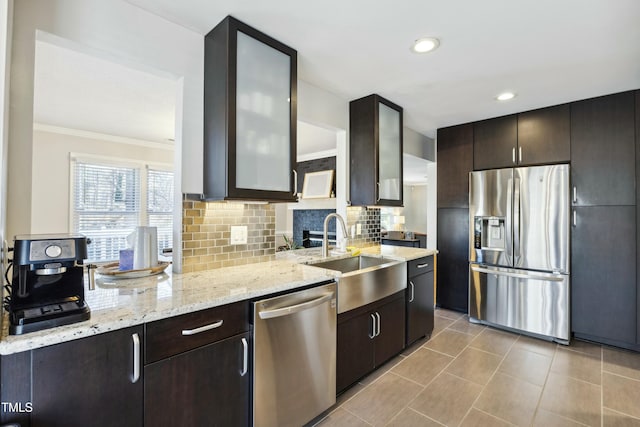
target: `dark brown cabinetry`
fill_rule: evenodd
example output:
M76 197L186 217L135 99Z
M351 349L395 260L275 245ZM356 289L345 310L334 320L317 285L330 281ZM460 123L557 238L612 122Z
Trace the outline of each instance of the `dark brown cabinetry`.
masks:
M337 393L342 392L349 386L400 352L404 349L405 337L405 291L402 291L367 305L338 315L337 340L336 383Z
M148 338L146 356L144 398L145 426L202 425L249 425L249 365L250 345L248 303L240 302L171 318L165 319L145 325Z
M261 32L231 17L227 17L205 36L204 107L204 186L202 198L210 200L242 200L295 201L296 130L297 56L296 51Z
M377 95L373 94L350 102L349 106L350 180L350 203L355 206L403 206L402 158L403 148L403 108Z
M52 426L78 427L93 426L125 426L140 427L143 422L143 388L142 365L143 327L133 327L8 356L2 357L2 402L31 402L32 412L20 414L9 414L3 411L2 422L20 422L23 427Z
M469 209L438 209L437 237L438 257L438 270L436 292L436 300L439 307L465 312L468 310L468 278L469 238Z
M636 171L640 170L640 90L635 91L636 132L635 136L636 140ZM637 348L640 348L640 270L636 261L637 309L638 314L637 319L636 340ZM640 209L637 208L640 206L640 186L636 185L636 190L637 194L636 201L636 251L640 244L640 227L637 226L640 224ZM636 254L636 260L637 258L637 252Z
M423 337L431 335L434 325L434 302L433 298L434 294L434 257L430 256L407 262L407 269L408 278L406 296L406 313L407 317L406 328L406 345L409 345Z
M633 91L571 103L571 177L573 189L573 205L578 206L636 205L635 174L635 101Z
M477 170L567 162L570 162L570 108L568 104L560 105L482 121L474 123L474 169Z
M437 130L437 160L438 164L437 171L437 208L468 208L469 198L469 172L473 170L473 123L445 128Z

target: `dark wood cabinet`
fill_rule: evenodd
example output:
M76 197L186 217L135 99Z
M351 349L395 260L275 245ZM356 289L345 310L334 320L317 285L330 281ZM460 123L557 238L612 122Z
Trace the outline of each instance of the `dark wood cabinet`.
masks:
M640 90L635 90L635 97L636 127L636 132L635 136L636 140L636 171L640 171ZM640 348L640 268L637 267L638 263L636 261L636 272L637 280L636 278L637 290L637 309L638 313L637 318L637 337L636 339L637 347ZM637 226L640 222L640 209L637 208L640 206L640 186L636 185L636 190L637 194L636 199L636 230L637 235L636 244L636 252L638 247L640 247L640 227Z
M636 177L635 120L635 100L633 91L571 103L571 177L573 189L573 205L578 206L635 205L636 201L635 181Z
M571 307L572 329L576 337L621 346L634 346L636 339L636 315L637 311L636 294L636 206L598 206L596 207L575 207L575 225L572 231L571 298Z
M511 167L517 164L517 115L511 115L477 122L473 124L474 143L473 141L473 169L478 170Z
M468 307L468 272L469 242L469 209L438 209L437 224L438 270L436 288L436 300L439 307L446 308L467 313Z
M145 366L144 399L144 418L146 426L239 426L250 426L249 413L249 384L248 363L244 360L249 353L250 333L243 333Z
M144 396L145 426L206 425L217 426L238 425L249 425L250 362L249 303L242 301L152 322L145 325L145 332L147 337Z
M231 17L227 17L205 36L204 90L204 193L198 197L208 200L258 200L291 202L296 201L295 169L296 165L297 52L265 34Z
M76 426L80 427L93 426L127 426L138 427L143 424L143 391L142 362L143 328L138 326L33 350L31 354L31 400L33 408L30 427L45 426Z
M555 106L531 111L518 114L517 133L518 152L516 157L518 165L522 166L529 165L538 165L554 163L569 162L571 158L570 127L570 108L569 104Z
M349 102L350 186L350 203L355 206L403 206L403 165L402 161L403 145L403 109L399 106L378 95L375 94Z
M338 394L358 380L403 350L405 342L405 292L402 291L365 306L338 315L337 338L336 387Z
M430 336L433 330L434 324L434 257L432 256L409 261L407 271L408 277L406 297L406 347L419 339L426 336Z
M468 208L469 198L469 172L473 170L473 123L445 128L438 129L437 134L437 208Z

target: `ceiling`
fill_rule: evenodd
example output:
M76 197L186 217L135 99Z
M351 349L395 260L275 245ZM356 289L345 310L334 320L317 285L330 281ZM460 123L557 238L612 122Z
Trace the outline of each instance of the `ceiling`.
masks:
M231 15L298 50L298 78L348 99L354 99L373 93L377 93L404 107L405 125L428 136L434 136L436 128L627 90L640 88L640 0L513 0L462 1L408 0L389 2L363 0L308 2L296 0L192 0L181 2L170 0L126 0L130 3L204 35L227 15ZM437 51L420 55L411 52L410 47L414 40L427 36L438 37L441 43ZM518 97L508 102L497 102L494 96L506 90L514 91Z

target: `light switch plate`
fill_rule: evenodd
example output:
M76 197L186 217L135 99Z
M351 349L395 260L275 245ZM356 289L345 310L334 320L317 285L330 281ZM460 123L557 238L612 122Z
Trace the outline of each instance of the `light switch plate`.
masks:
M356 235L357 233L357 235L361 235L362 233L362 227L361 223L357 223L356 227L357 229Z
M231 226L230 235L230 244L234 245L241 244L247 244L247 226Z

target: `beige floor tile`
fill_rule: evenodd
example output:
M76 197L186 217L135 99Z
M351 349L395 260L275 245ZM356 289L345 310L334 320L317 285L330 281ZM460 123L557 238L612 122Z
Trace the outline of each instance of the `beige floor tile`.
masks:
M604 407L603 427L640 427L640 419L631 417L608 409Z
M432 333L432 338L444 330L456 321L448 318L436 316L434 318L434 329Z
M503 356L508 352L511 347L518 338L518 335L512 333L500 331L490 328L486 328L474 339L470 345L472 347L489 352Z
M585 425L553 413L542 409L538 409L532 427L581 427Z
M341 408L339 408L315 425L319 427L366 427L370 425L356 416Z
M433 380L454 358L425 348L421 348L403 360L392 369L392 372L425 386Z
M336 400L336 406L339 406L345 402L350 399L365 388L365 385L360 383L356 383L337 397Z
M500 373L496 374L487 385L478 399L475 403L474 407L497 417L503 419L520 426L529 426L533 419L540 396L542 388L523 380Z
M517 348L512 348L509 352L500 366L498 371L524 380L539 386L544 386L552 361L552 356L548 356L538 353L527 351Z
M458 355L454 361L447 367L446 372L453 374L473 382L485 386L490 379L500 364L502 357L497 355L469 347L467 347L462 353Z
M603 375L603 406L611 409L615 411L630 415L640 419L640 381L627 378L611 374L605 372Z
M473 407L466 416L460 425L460 427L508 427L514 425L510 423L478 410Z
M371 373L367 376L363 378L359 381L361 384L368 385L374 382L378 379L383 375L388 372L399 363L403 360L405 356L399 355L386 362L375 370L375 371Z
M558 346L558 344L551 342L545 341L541 339L534 338L521 335L516 342L513 347L513 349L519 349L541 354L547 356L553 356Z
M486 327L482 325L469 322L468 316L463 316L463 317L451 324L448 328L456 331L465 333L476 336L483 331Z
M406 408L397 415L387 426L396 427L441 427L441 424L411 409Z
M401 355L406 356L408 356L419 349L430 340L430 337L425 337L418 340L417 341L406 348L401 352Z
M457 356L463 349L469 345L474 338L473 336L467 334L446 329L426 343L424 347L453 356Z
M599 385L601 384L601 361L600 357L586 353L582 353L568 350L562 348L558 348L553 360L551 367L551 371L558 374L567 376Z
M412 400L422 391L422 387L417 384L392 373L387 373L354 397L345 403L342 407L367 422L373 425L384 425L397 415Z
M422 392L410 403L409 407L437 421L446 425L458 425L472 405L482 390L481 386L458 377L446 373L442 373Z
M562 375L551 372L545 386L540 404L540 408L585 424L592 426L599 426L601 421L601 387L597 385L592 384Z
M609 372L638 380L640 380L640 353L616 349L608 347L603 347L603 356L604 366L603 370Z
M569 346L563 346L559 348L562 348L588 354L597 357L601 357L602 346L598 344L588 342L574 339L571 342Z
M450 319L455 320L459 319L465 315L466 314L455 311L446 309L439 308L436 308L435 312L434 313L436 317L442 317Z

